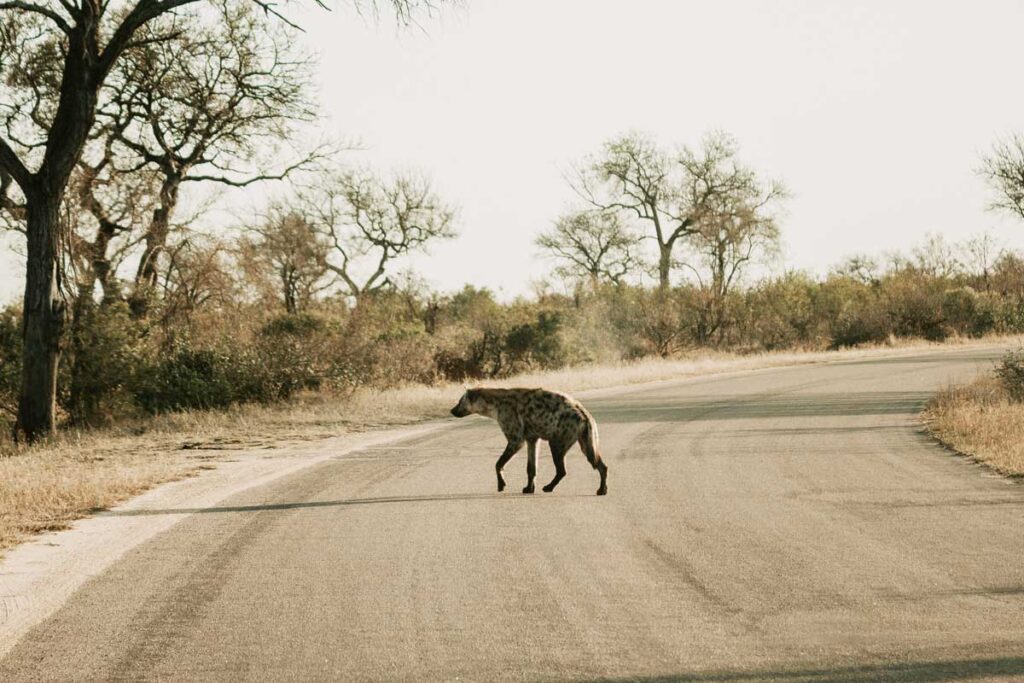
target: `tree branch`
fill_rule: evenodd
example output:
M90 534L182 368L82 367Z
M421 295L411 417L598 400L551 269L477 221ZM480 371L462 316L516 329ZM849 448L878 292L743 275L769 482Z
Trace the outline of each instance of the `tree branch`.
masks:
M100 55L96 65L97 73L97 83L103 81L115 62L129 45L137 30L149 22L172 9L197 2L199 0L139 0L138 4L128 13L114 32L106 46Z
M278 173L256 175L240 180L229 178L225 176L209 175L193 175L184 177L182 182L196 182L205 181L214 182L235 187L244 187L259 182L286 179L292 172L306 167L320 159L319 155L314 154L290 165Z
M8 173L13 180L18 183L22 190L27 193L32 182L32 175L16 153L3 138L0 138L0 169Z
M70 35L72 30L68 23L58 14L52 10L42 6L20 0L8 0L0 3L0 11L10 9L18 10L38 14L48 18L55 23L64 34Z

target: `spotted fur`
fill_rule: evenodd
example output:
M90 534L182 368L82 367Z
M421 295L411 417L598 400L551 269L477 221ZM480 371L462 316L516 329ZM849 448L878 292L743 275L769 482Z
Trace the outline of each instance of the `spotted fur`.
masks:
M600 475L600 485L596 495L605 495L607 491L607 467L599 454L597 425L590 413L576 400L566 395L537 388L474 388L466 391L451 412L456 417L479 414L496 420L507 440L507 445L496 463L498 492L503 491L505 483L502 473L507 462L526 444L528 448L527 470L528 482L522 492L533 493L536 470L536 442L541 439L548 441L556 472L554 477L542 490L551 493L566 473L564 463L565 453L577 442L591 465Z

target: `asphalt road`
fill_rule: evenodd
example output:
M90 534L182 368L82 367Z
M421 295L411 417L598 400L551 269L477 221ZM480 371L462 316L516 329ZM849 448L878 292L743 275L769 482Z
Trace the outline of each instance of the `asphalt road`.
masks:
M600 424L602 449L610 466L608 497L593 496L599 479L576 448L567 459L569 474L555 493L524 496L525 452L509 463L506 493L494 493L493 463L504 443L494 422L475 416L434 434L328 461L188 516L83 586L60 611L29 633L0 664L0 680L518 680L873 681L1024 680L1024 488L939 448L920 432L916 413L936 387L989 365L993 352L959 351L772 370L636 388L586 401ZM538 481L545 484L553 469L545 446L541 451Z

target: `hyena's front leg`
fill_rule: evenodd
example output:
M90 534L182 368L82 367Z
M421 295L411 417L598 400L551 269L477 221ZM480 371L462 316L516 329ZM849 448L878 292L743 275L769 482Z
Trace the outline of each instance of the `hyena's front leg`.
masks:
M498 492L502 492L505 487L505 481L502 474L503 468L512 457L522 448L523 442L518 440L518 442L510 440L507 444L503 452L497 461L495 466L497 477L497 488Z
M536 474L536 439L532 439L527 442L528 453L527 460L527 473L528 481L527 486L523 488L523 493L528 494L534 493L534 482Z

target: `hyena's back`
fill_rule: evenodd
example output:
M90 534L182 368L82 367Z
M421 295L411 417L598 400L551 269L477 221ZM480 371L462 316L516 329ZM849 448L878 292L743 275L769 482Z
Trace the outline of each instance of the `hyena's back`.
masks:
M537 388L517 388L513 389L486 389L487 398L494 407L497 420L506 435L529 441L539 439L569 445L581 438L587 429L593 429L596 439L596 426L589 412L577 401L566 395Z

